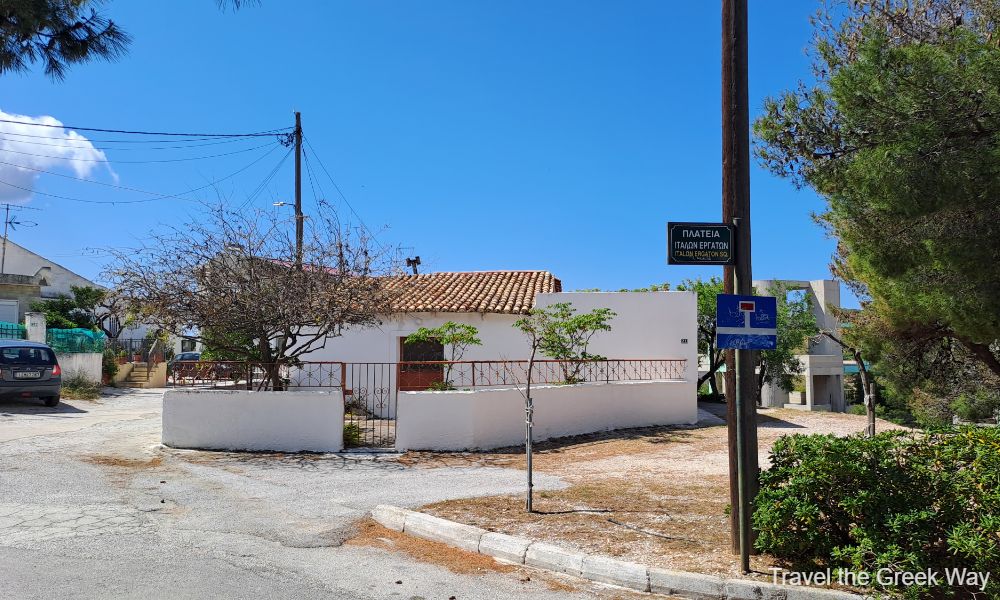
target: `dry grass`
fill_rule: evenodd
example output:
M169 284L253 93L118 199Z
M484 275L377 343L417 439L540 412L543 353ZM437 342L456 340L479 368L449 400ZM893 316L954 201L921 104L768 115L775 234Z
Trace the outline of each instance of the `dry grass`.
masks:
M572 437L541 443L534 461L536 471L559 476L571 484L566 490L535 492L534 513L525 513L523 495L486 497L442 502L423 507L426 512L495 531L554 542L580 550L668 568L731 576L739 575L730 549L727 428L723 425L693 428L675 427L649 428ZM760 463L766 469L768 449L779 436L791 433L833 433L841 436L865 429L864 416L775 409L762 409L758 424ZM483 453L408 453L403 459L411 465L430 466L485 465L524 469L523 448L511 448ZM753 557L752 568L763 575L776 561L766 556ZM896 427L881 421L880 429Z
M402 552L420 560L443 566L455 573L477 575L491 572L508 573L516 570L515 566L499 563L491 557L458 549L442 543L418 538L386 528L370 519L365 519L358 524L358 533L344 543L351 545L369 546L396 552Z
M99 382L95 382L90 380L85 376L79 373L74 373L63 378L60 393L61 397L65 399L76 400L97 401L101 396L101 387Z
M394 552L402 552L420 561L438 565L458 574L469 575L482 575L490 573L515 573L523 584L531 581L533 577L546 585L549 589L568 592L575 592L579 589L558 579L545 575L541 576L524 568L499 562L488 556L463 550L438 542L422 539L386 528L371 519L365 519L357 524L357 533L344 543L348 545L367 546Z

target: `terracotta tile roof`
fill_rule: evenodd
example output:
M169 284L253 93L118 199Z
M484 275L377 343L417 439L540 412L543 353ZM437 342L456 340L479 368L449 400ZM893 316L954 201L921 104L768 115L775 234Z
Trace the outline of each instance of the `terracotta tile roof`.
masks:
M562 291L561 281L546 271L485 271L481 272L445 272L393 277L386 287L394 296L394 312L408 313L417 312L463 312L517 314L526 314L534 305L534 300L537 293Z

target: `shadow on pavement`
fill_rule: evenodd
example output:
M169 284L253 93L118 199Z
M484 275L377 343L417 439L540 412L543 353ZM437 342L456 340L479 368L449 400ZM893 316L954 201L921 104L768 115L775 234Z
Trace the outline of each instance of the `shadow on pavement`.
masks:
M758 410L757 417L758 427L781 428L804 428L804 426L763 413ZM698 401L698 408L708 412L724 420L727 418L727 406L726 402Z
M71 414L87 413L87 411L72 405L68 404L64 401L54 407L45 407L41 400L33 398L0 398L0 416L25 415L40 415L53 416Z

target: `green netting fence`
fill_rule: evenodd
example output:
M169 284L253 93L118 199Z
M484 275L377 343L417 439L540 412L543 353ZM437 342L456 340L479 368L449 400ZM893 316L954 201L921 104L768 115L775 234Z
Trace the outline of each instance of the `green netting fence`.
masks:
M0 321L0 339L26 339L26 328L23 324L8 322L4 322Z
M46 342L56 353L100 353L104 351L106 346L106 336L102 333L80 328L74 329L48 329L46 335Z

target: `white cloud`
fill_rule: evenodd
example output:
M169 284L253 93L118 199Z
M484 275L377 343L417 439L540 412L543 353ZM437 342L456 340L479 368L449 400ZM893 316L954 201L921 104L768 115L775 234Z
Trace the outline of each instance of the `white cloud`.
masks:
M39 127L26 124L0 122L0 181L11 185L0 184L0 202L20 203L30 200L37 181L42 173L30 169L60 172L71 171L75 177L88 178L97 170L106 167L113 177L118 178L107 163L99 162L107 159L104 152L95 148L92 142L77 132L63 128L60 121L50 116L33 117L8 113L0 109L0 119L29 123L51 125L55 127Z

